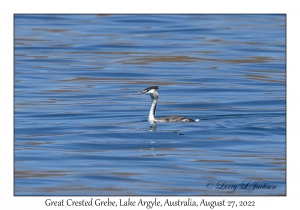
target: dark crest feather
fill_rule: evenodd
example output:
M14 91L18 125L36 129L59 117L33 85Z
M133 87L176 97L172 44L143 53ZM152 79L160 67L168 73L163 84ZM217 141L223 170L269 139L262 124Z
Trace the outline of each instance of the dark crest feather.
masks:
M157 86L152 86L147 88L144 90L150 91L148 90L155 89L156 90L160 88Z

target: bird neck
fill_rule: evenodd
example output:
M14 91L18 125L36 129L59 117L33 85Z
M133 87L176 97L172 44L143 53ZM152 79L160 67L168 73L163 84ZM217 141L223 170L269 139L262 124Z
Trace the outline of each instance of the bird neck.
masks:
M154 122L155 120L155 113L157 104L158 98L156 99L152 99L152 103L149 114L148 119L149 122Z

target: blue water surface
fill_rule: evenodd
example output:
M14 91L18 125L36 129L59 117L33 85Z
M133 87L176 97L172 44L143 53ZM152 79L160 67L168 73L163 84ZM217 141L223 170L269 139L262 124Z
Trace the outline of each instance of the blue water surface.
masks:
M286 195L286 15L71 15L41 15L15 14L14 57L15 61L14 78L14 133L14 195L209 195ZM147 120L151 99L148 95L133 95L152 85L159 86L159 100L156 112L158 117L170 115L182 115L201 121L194 123L159 123L154 127ZM238 186L236 190L232 191L233 184Z

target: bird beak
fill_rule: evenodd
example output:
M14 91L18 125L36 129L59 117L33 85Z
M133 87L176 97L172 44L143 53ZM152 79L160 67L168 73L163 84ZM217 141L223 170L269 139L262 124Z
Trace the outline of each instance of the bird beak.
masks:
M135 93L134 95L144 94L147 93L147 89L144 90L140 92Z
M138 92L133 95L136 95L143 94L143 91L139 92Z

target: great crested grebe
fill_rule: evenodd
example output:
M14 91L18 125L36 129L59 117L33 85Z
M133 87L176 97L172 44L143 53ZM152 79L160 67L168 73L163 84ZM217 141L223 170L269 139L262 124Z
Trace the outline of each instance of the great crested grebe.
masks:
M156 118L155 116L155 112L158 100L158 91L157 93L158 86L151 86L140 92L134 93L137 94L149 94L152 99L152 103L149 114L148 119L149 122L195 122L199 121L198 119L194 120L183 116L168 116L161 118Z

